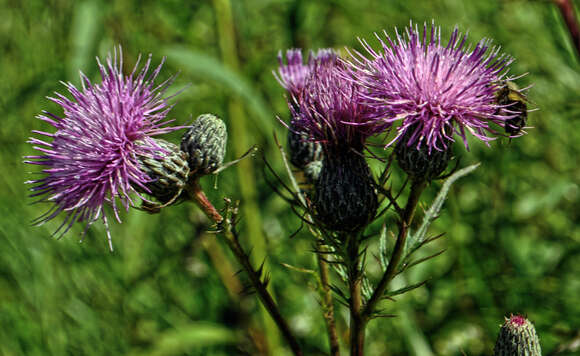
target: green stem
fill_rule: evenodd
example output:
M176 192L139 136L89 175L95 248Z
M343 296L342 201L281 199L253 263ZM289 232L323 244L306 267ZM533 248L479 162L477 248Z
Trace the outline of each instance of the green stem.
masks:
M397 269L403 254L406 242L408 228L412 222L420 196L426 185L425 181L421 180L414 180L412 183L410 194L400 220L399 225L399 231L393 252L389 260L388 266L362 313L363 323L367 323L374 311L378 302L381 300L390 282L397 275Z
M359 233L352 233L347 238L347 258L345 261L347 265L348 280L350 296L349 302L350 316L350 351L351 356L363 356L364 352L365 323L361 313L362 301L361 287L362 285L362 273L360 265L359 242Z
M340 356L340 350L334 314L334 309L332 292L330 288L328 265L321 254L317 253L317 258L321 285L324 310L323 314L326 324L330 347L330 356ZM317 249L323 249L324 247L321 239L317 239Z
M261 273L253 268L249 258L241 246L237 234L233 228L232 223L235 218L235 213L233 218L230 209L220 226L222 232L225 237L226 243L244 270L248 275L250 282L255 290L262 304L272 318L284 337L288 343L294 355L298 356L302 356L302 352L300 348L299 344L279 310L274 300L268 291L265 284L261 279Z

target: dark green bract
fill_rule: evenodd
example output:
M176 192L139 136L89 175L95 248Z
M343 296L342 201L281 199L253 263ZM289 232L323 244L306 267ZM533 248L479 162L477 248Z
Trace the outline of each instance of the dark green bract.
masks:
M135 187L140 191L149 194L154 197L160 202L164 204L172 200L176 195L180 194L186 184L190 170L187 161L187 155L179 149L177 145L161 139L157 139L156 142L165 152L160 151L157 156L152 157L140 156L138 160L141 166L141 170L153 180L145 185L150 190L148 192L139 187Z
M369 224L375 216L378 205L377 195L370 169L363 157L353 152L348 152L343 154L324 158L318 179L315 183L314 205L316 212L315 216L324 226L330 230L342 232L349 232L358 230Z
M444 172L447 167L448 163L452 156L451 145L443 151L432 149L429 154L429 146L422 144L418 150L415 143L407 147L407 139L404 137L398 141L395 147L395 152L398 163L402 170L406 172L411 178L429 181L436 179Z

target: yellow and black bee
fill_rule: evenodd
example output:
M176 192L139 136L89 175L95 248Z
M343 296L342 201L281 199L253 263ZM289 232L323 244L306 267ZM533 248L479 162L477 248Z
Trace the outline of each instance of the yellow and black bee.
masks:
M496 111L496 115L517 115L510 118L505 121L505 132L511 136L519 134L520 132L525 126L527 122L527 104L528 100L516 84L510 81L503 81L501 86L496 93L496 104L501 105Z

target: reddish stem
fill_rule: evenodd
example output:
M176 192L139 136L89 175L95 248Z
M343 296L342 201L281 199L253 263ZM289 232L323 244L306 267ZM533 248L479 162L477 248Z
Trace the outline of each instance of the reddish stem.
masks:
M572 2L569 0L552 0L558 7L567 27L578 54L580 57L580 28L577 20Z
M194 201L210 219L216 223L219 223L223 221L223 218L219 212L215 208L204 193L197 180L188 186L188 192L190 196Z

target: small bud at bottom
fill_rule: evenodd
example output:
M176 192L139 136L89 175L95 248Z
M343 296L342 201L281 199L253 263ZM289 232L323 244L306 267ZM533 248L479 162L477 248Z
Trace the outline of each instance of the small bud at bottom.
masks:
M541 349L538 337L532 323L522 316L516 315L512 315L501 327L494 349L494 356L541 356Z

